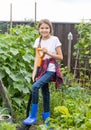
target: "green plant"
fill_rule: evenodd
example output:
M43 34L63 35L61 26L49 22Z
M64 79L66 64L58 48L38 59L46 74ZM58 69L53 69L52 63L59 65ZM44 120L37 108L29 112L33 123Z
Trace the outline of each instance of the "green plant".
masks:
M36 38L37 37L39 36L37 29L28 25L19 25L21 26L16 26L16 27L11 29L10 32L11 33L0 34L0 78L3 82L4 86L6 87L6 91L8 95L10 100L11 100L12 105L16 113L17 113L18 110L21 113L22 110L25 109L27 100L28 100L28 96L30 92L32 82L31 78L31 74L33 69L34 55L35 52L33 48L33 45ZM16 116L19 116L19 114L16 114ZM3 101L2 104L3 106ZM20 117L22 117L21 115Z
M75 59L76 57L77 63L77 68L78 72L76 77L78 78L79 76L79 81L82 85L84 87L90 87L91 81L91 22L88 23L83 21L79 24L76 24L75 27L76 28L78 32L79 38L77 42L74 46L74 52L73 54ZM78 59L77 57L78 54Z
M50 119L49 118L50 122L48 129L51 128L54 130L56 129L61 130L68 130L66 129L75 130L80 130L84 129L85 130L90 129L90 124L91 112L90 108L91 110L91 99L90 101L91 96L91 94L90 96L91 91L89 91L85 88L79 87L68 87L70 88L66 88L65 92L61 93L63 92L59 89L60 90L53 90L52 88L51 95L51 115L52 115ZM39 126L39 130L44 130L42 129L46 126L43 124Z
M0 130L16 130L16 126L13 124L5 122L0 122Z

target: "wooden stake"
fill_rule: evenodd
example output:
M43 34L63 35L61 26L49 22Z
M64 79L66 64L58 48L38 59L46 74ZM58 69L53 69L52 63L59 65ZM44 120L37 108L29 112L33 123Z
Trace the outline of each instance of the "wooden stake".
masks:
M12 2L10 5L10 28L12 28Z
M6 92L4 85L1 79L0 82L0 92L1 96L6 104L6 105L10 110L12 118L14 116L13 111L11 105L11 104L7 95Z

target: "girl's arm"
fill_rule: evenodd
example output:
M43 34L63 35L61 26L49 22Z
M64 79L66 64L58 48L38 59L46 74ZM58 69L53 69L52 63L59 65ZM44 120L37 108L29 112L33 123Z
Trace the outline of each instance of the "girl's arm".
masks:
M57 49L56 50L57 54L52 53L48 51L47 50L46 48L42 48L42 51L46 54L52 57L53 58L55 58L57 60L63 60L63 56L62 51L60 46L59 46L55 48Z
M34 83L36 73L37 71L37 57L35 55L34 66L32 75L32 79Z

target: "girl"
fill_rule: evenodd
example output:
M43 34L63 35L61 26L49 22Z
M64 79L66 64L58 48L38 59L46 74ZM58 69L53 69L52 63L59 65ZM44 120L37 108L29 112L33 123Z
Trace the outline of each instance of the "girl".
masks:
M52 25L49 20L45 19L44 19L40 21L39 26L39 31L40 37L35 40L34 47L36 49L36 53L37 55L37 50L40 46L41 50L41 53L45 54L43 58L41 67L38 70L38 72L36 76L37 68L37 61L38 59L36 54L34 65L34 68L32 76L33 83L34 82L32 86L32 105L30 114L28 118L26 118L23 122L23 124L28 125L35 124L37 119L38 103L39 94L39 90L41 87L43 98L43 104L44 112L42 113L42 117L44 121L48 118L50 117L50 93L49 91L48 82L52 81L56 82L56 88L59 87L60 83L64 82L63 81L60 71L60 69L58 65L56 60L63 60L63 56L61 48L61 44L58 38L58 37L51 35L53 34L53 30Z

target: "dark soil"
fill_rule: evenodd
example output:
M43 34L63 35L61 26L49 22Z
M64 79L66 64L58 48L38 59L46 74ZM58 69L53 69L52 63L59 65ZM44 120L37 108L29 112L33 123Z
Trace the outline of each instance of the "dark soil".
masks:
M23 125L17 128L15 129L18 130L37 130L36 125L26 126Z
M36 126L32 125L29 130L37 130Z

